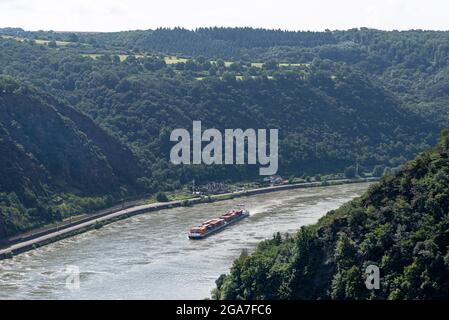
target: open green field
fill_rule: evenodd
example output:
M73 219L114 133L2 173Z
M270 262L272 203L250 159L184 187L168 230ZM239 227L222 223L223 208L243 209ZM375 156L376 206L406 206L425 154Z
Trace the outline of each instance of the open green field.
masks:
M83 57L90 57L88 58L96 59L102 55L100 54L82 54Z
M251 66L255 68L263 68L264 63L258 62L253 62L255 63L251 63Z
M164 57L165 64L171 65L180 63L184 63L188 61L188 59L187 58L183 58L172 56L168 56ZM91 57L89 58L96 59L103 55L101 54L82 54L82 56L87 57ZM118 54L119 58L120 56L120 61L124 61L131 55L122 54ZM141 58L145 56L144 55L133 55L137 58Z
M88 57L93 59L97 59L102 56L104 55L102 54L82 54L83 57ZM121 54L117 54L117 56L119 56L121 62L125 61L130 55ZM133 55L137 58L141 58L145 56L142 55Z
M180 63L184 63L190 60L189 58L178 57L170 55L171 56L164 56L163 59L167 65L174 65ZM310 65L307 63L279 63L279 67L283 68L296 67L307 67ZM23 42L31 39L24 38L5 35L0 35L1 38L8 39L13 39L20 42ZM98 58L103 55L99 53L94 53L90 54L82 54L82 56L87 57L94 59ZM264 68L264 62L252 62L251 65L252 67L262 69ZM49 44L50 40L34 39L37 44L45 45ZM66 46L72 44L72 42L64 41L55 41L58 46ZM126 60L130 56L125 54L117 54L122 62ZM226 68L229 68L236 61L225 61L224 63ZM136 58L144 57L144 55L135 55ZM213 63L217 61L211 61Z
M165 63L168 65L176 64L180 63L184 63L188 61L190 59L184 58L183 58L172 56L166 56L165 58L164 56Z
M6 39L12 39L21 42L32 40L33 40L37 43L35 44L49 45L47 44L51 41L47 40L37 39L29 39L17 37L9 36L5 35L1 35L0 37ZM55 41L58 46L66 46L70 44L71 44L71 42L63 41Z
M66 46L72 44L72 42L62 41L55 41L57 46ZM37 39L34 41L38 44L49 45L47 44L51 41L47 40L43 40Z
M307 63L281 63L280 62L279 67L307 67L311 64Z
M178 56L170 56L172 55L163 57L164 60L167 65L174 65L180 63L184 63L190 60L189 58L177 57ZM285 68L292 67L306 67L310 64L306 63L280 63L279 67ZM0 37L6 39L13 39L20 42L23 42L30 39L23 38L4 35L1 35ZM93 53L89 54L82 54L83 57L88 57L93 59L97 59L104 54L98 53ZM252 62L251 65L252 67L262 69L264 68L264 62ZM35 39L36 44L47 45L51 41L41 39ZM55 41L58 46L66 46L72 44L72 42L62 41ZM122 54L118 54L121 62L125 61L130 55ZM225 61L224 63L226 68L229 68L236 61ZM144 55L135 55L136 58L140 58L144 57ZM238 81L244 78L237 76ZM197 78L197 80L203 80L203 78ZM213 63L217 61L211 61Z

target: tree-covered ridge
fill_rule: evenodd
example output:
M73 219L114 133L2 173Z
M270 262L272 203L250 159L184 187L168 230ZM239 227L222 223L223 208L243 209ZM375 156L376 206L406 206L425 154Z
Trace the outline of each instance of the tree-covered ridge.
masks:
M97 126L86 116L28 85L7 77L0 77L0 164L0 239L30 228L57 221L80 210L91 210L112 203L112 197L120 198L140 192L138 181L144 174L136 159L129 149L110 136ZM92 198L85 203L76 197Z
M329 62L312 63L297 70L262 69L244 65L227 67L217 62L199 58L192 62L168 65L153 57L135 58L131 55L124 61L113 55L105 55L94 60L68 48L55 49L35 44L4 40L0 57L0 67L5 73L29 80L46 91L64 98L71 104L88 114L98 123L131 147L156 177L147 183L152 188L187 182L195 176L198 180L231 178L254 177L255 168L231 168L232 172L219 168L202 168L193 172L188 167L177 171L167 165L170 147L169 134L173 128L190 128L193 120L202 120L205 127L224 128L281 128L281 172L285 175L297 175L344 171L347 166L358 164L370 170L377 165L395 167L412 157L435 139L438 129L421 117L406 110L399 101L376 80L346 66Z
M408 163L395 176L387 175L359 199L354 200L337 210L330 212L315 225L304 227L296 234L284 239L278 235L271 240L262 242L252 255L244 254L235 261L229 275L219 277L213 296L220 299L436 299L449 297L449 130L445 130L437 147L426 151ZM364 273L367 265L377 265L381 270L381 290L367 290L364 283L366 277Z
M383 31L364 28L344 31L300 32L246 28L201 28L193 31L180 28L108 33L65 33L46 31L32 32L11 28L0 29L0 35L22 39L36 39L37 43L45 43L52 40L54 45L91 54L114 52L118 54L143 56L147 54L179 55L195 59L201 56L214 60L221 59L235 62L232 68L247 64L260 65L267 63L272 66L273 62L296 65L307 64L318 60L342 63L361 70L367 74L378 79L401 99L405 106L438 122L443 128L449 119L448 101L449 65L449 32L413 30L407 31ZM190 71L195 68L193 64L189 62L186 67ZM257 68L251 68L250 74L257 73ZM177 68L185 68L182 63Z
M383 31L364 28L344 31L300 32L246 28L202 28L192 31L179 28L119 33L106 35L79 35L81 40L87 42L97 38L99 47L109 48L120 47L139 52L156 52L194 57L200 55L215 59L219 58L245 62L261 62L274 61L293 64L308 63L316 59L344 63L360 69L381 80L384 85L400 96L406 106L438 121L443 125L449 121L448 99L449 75L449 32L413 30L407 31Z
M113 170L100 170L113 182L87 188L66 172L76 168L68 168L59 180L66 181L64 190L70 189L85 202L99 190L116 200L116 177L121 177L119 185L129 185L139 176L137 186L125 189L138 189L140 194L183 188L194 179L199 183L259 179L257 166L173 166L169 163L170 133L173 128L190 128L193 120L202 120L204 128L280 128L280 174L285 177L310 177L319 174L344 174L354 177L357 173L372 172L379 177L385 169L396 168L436 141L437 134L446 123L447 97L445 87L447 63L446 33L412 31L387 33L374 30L352 30L341 32L310 33L290 32L245 28L209 28L192 31L177 28L113 33L88 33L30 32L19 29L0 29L0 74L7 75L0 86L0 91L7 93L14 89L15 83L29 82L40 91L48 93L46 100L65 117L71 118L89 138L96 129L106 133L115 142L98 144L108 139L98 139L94 144L104 152L111 146L106 158ZM134 165L136 159L146 171L123 181L127 167L117 157L116 139L132 151L134 159L126 162ZM40 167L29 166L30 174L37 176ZM9 131L4 131L5 141L14 141ZM82 205L63 212L80 213ZM46 152L38 145L33 148L34 153ZM61 104L71 106L76 110L57 107ZM16 194L20 199L23 190L18 188ZM72 110L67 116L60 110ZM7 120L15 121L13 113ZM37 208L33 203L25 208Z
M120 48L146 51L175 53L192 56L205 55L209 57L234 58L241 58L243 49L256 48L264 48L276 46L300 46L311 47L319 45L337 43L336 37L330 32L301 32L247 28L201 28L194 30L189 30L177 27L178 28L160 28L153 30L103 33L88 32L84 33L70 33L47 31L30 32L19 28L6 28L0 29L0 33L8 36L83 43L106 48Z

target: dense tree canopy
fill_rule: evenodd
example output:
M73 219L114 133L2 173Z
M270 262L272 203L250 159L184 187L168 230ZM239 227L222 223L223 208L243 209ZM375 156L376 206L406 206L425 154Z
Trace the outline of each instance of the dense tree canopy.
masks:
M144 176L144 172L132 152L97 126L86 116L25 84L15 82L7 77L0 79L0 88L7 88L0 95L0 238L44 224L57 221L80 210L89 211L113 203L113 197L118 199L144 191L137 181Z
M173 128L191 128L192 120L202 120L204 128L280 128L280 174L289 177L311 177L329 173L345 174L352 177L371 171L376 176L392 171L436 141L437 133L449 123L448 33L415 31L403 32L387 32L365 29L319 32L292 32L246 28L204 28L192 31L179 28L111 33L64 33L48 31L30 32L15 28L0 29L0 119L3 147L14 151L9 158L27 162L13 168L14 174L5 171L0 190L8 200L2 201L2 208L41 210L42 217L65 204L64 214L76 214L88 207L97 208L127 196L152 193L180 188L194 178L200 183L211 181L234 181L259 178L257 166L174 166L169 163L170 133ZM46 136L45 145L34 141L24 144L19 128L28 126L34 131L37 124L51 128L52 119L65 122L54 131L74 139L63 139L56 134ZM60 154L72 148L85 151L82 162L76 152L69 153L71 158L60 168ZM52 179L27 181L26 176L48 176ZM29 189L40 201L26 202ZM120 158L133 167L129 174L119 168L128 169ZM52 199L63 194L66 202ZM42 109L40 119L32 113ZM14 183L10 177L22 172ZM56 110L56 115L51 118L49 110ZM86 171L85 166L91 166L92 172ZM75 124L65 124L67 118Z
M284 239L278 235L271 240L262 242L252 255L242 255L234 264L229 275L223 275L217 281L217 287L214 291L215 298L224 299L429 299L448 298L449 291L449 131L445 130L442 135L438 146L423 153L403 167L395 176L387 175L377 184L373 185L366 194L336 210L330 212L315 225L304 227L296 234ZM377 265L381 271L381 290L367 290L364 283L366 278L365 270L368 265Z

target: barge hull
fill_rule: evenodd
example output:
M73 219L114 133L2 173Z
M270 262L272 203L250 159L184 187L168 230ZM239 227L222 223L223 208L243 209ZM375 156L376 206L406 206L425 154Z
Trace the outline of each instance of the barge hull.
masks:
M249 213L245 213L238 217L228 222L227 222L219 227L216 228L209 231L208 231L202 235L198 234L199 235L189 235L189 239L194 240L200 240L206 238L211 235L221 231L230 226L248 217L249 217Z

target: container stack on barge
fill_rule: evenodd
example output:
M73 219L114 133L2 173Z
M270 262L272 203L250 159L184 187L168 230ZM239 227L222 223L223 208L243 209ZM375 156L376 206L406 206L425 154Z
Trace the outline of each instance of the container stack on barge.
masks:
M190 239L197 240L202 239L212 234L222 230L227 227L245 218L249 217L249 211L245 209L241 209L239 210L233 210L223 215L219 218L211 219L202 223L201 225L190 230L188 236Z

